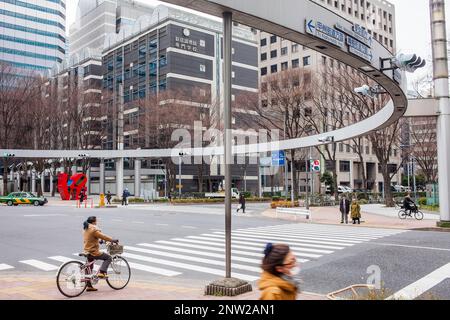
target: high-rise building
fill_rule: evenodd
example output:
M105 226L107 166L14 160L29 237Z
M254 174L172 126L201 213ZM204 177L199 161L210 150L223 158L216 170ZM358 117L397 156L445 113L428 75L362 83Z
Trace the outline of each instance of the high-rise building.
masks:
M142 18L122 34L112 34L106 40L107 45L103 52L103 102L106 108L103 121L105 138L102 149L117 149L120 133L118 117L122 99L119 88L123 86L124 119L123 132L124 149L151 148L160 148L151 144L151 136L147 131L146 125L155 115L146 115L145 101L167 93L176 95L177 104L182 106L181 110L173 108L171 119L178 125L185 125L190 131L194 121L191 115L199 113L198 121L208 117L208 127L221 129L221 115L223 111L222 72L223 67L222 50L222 22L181 10L161 5L157 7L151 16ZM235 27L233 31L233 71L232 88L233 100L237 103L237 97L248 92L258 93L258 44L254 33L245 28ZM195 192L201 190L217 191L223 183L223 167L217 159L211 159L211 165L205 165L199 180L199 165L182 163L183 192ZM258 176L256 164L232 165L233 187L256 192L258 187ZM234 134L240 135L241 130L245 130L244 117L249 116L236 105L233 120ZM152 167L157 165L159 159L150 159L142 163L142 173L148 176L149 181L153 179ZM132 177L133 161L125 161L125 177ZM133 191L133 185L125 179L125 185ZM175 99L169 99L161 104L166 105ZM200 188L200 180L204 181ZM163 186L159 183L159 191Z
M112 33L119 33L127 26L132 26L139 17L145 15L151 15L153 8L144 4L131 0L79 0L77 9L76 20L70 27L70 56L80 54L87 48L101 51L104 45L106 35Z
M319 73L323 66L333 66L333 60L313 50L274 35L264 32L259 32L260 52L259 62L260 72L260 87L264 90L267 86L266 79L272 75L290 69L304 68L308 73ZM373 38L394 54L396 50L395 19L395 7L387 1L379 0L312 0L318 4L323 6L348 20L354 24L365 29ZM378 161L369 139L364 139L363 145L360 145L364 159L363 164L359 159L359 155L355 152L356 146L350 141L338 143L336 147L336 164L326 160L322 162L322 171L331 170L332 166L337 165L338 185L350 186L355 189L368 189L378 192L382 192L384 187ZM396 172L401 162L401 152L397 146L392 150L391 161L389 168L390 172ZM299 176L300 180L299 187L300 192L306 192L306 167L301 165ZM316 174L314 186L315 192L323 191L320 187L319 176ZM393 183L399 183L401 178L400 171L393 179ZM362 167L364 168L366 179L366 186L363 182ZM318 152L312 154L313 159L320 159ZM266 192L271 188L267 187ZM334 66L339 65L334 62Z
M66 8L65 1L61 0L23 0L19 1L5 0L0 0L0 63L6 63L25 72L36 71L43 73L52 68L55 63L61 63L65 57L66 27Z

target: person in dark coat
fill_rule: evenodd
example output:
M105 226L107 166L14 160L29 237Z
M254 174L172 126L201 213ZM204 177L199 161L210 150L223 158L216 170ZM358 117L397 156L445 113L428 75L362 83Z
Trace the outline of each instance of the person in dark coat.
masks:
M106 195L107 203L108 204L109 204L110 206L111 202L112 195L110 191L108 191Z
M242 209L244 214L245 212L245 203L246 201L244 196L243 193L240 193L239 198L239 208L238 206L237 212Z
M343 194L340 201L340 205L341 219L341 223L344 223L344 219L346 224L348 224L348 215L350 211L350 202L346 195L344 194Z
M128 203L127 199L130 195L129 190L128 192L128 188L125 188L124 192L123 190L122 199L122 206L124 205L128 205Z

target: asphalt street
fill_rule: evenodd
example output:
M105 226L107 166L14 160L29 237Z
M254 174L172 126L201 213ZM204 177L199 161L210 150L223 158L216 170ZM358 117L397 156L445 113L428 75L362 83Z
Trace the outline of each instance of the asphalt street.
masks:
M96 215L103 232L119 240L126 246L124 255L130 262L142 266L140 270L132 268L133 278L171 284L194 283L203 286L223 273L224 226L223 205L197 205L175 206L166 205L136 206L98 209L49 206L41 207L0 207L0 277L19 273L24 275L43 274L53 277L61 262L54 257L76 258L73 254L82 251L82 222L90 215ZM378 280L388 292L394 293L425 277L434 271L450 263L450 233L369 228L357 226L337 226L287 222L261 216L261 212L267 208L267 204L248 204L247 214L233 212L233 272L255 284L258 277L262 251L266 242L288 242L296 253L302 268L303 291L325 294L355 284L366 283L369 277ZM416 298L434 297L438 299L450 299L450 274L442 274L442 279ZM148 267L161 269L160 273L147 271ZM168 276L163 270L178 274ZM379 270L373 278L373 270Z

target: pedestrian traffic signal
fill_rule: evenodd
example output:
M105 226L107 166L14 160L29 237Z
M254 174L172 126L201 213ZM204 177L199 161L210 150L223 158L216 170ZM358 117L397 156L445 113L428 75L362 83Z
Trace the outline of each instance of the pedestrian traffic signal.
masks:
M394 66L404 71L410 72L411 73L415 72L418 68L422 68L426 65L426 61L420 57L415 54L400 54L391 60Z
M321 165L320 160L310 160L311 171L314 172L320 172L321 170Z

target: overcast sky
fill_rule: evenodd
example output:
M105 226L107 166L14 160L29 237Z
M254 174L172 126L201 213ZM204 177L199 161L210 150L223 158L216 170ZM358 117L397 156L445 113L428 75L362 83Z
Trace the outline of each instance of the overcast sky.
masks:
M429 4L429 0L389 0L395 5L396 11L397 53L415 53L424 58L429 62L428 67L420 72L416 72L415 77L427 72L431 64L432 53L431 53ZM68 19L67 28L74 22L78 0L69 0L67 6L67 15ZM138 0L138 1L157 5L162 2L153 0ZM447 2L446 14L450 18L450 4ZM450 35L450 20L447 21L447 34Z

